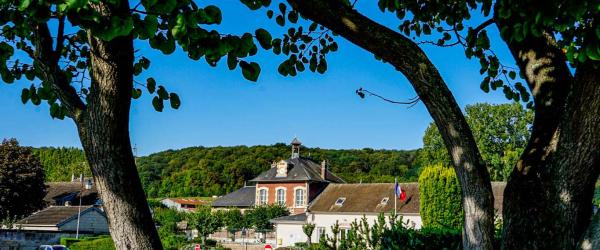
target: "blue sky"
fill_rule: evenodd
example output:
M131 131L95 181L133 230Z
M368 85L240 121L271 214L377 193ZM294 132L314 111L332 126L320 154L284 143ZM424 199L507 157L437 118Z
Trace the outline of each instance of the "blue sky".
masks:
M355 94L355 90L362 87L395 100L405 100L416 95L406 78L390 66L375 60L373 55L346 41L341 37L335 37L340 49L328 57L328 71L323 75L307 71L295 77L283 77L277 73L277 66L284 58L262 50L253 59L261 64L262 71L257 84L244 80L239 70L229 71L224 60L215 68L208 66L204 60L193 61L180 51L168 56L152 50L145 41L136 41L136 48L152 61L151 68L136 79L142 81L151 76L181 97L182 105L179 110L167 108L160 114L152 109L150 96L146 93L132 104L130 128L132 143L136 145L140 156L155 152L192 146L262 145L290 141L296 135L309 147L336 148L414 149L422 146L422 136L431 119L422 102L411 108L387 103L373 97L362 99ZM21 89L31 84L26 82L19 82L9 85L0 83L0 138L16 137L24 146L80 146L74 123L68 119L61 121L50 118L47 105L35 106L31 104L23 105L20 100ZM425 45L426 52L440 71L461 107L479 102L501 103L506 101L501 92L485 93L479 89L479 61L466 59L461 48L439 48ZM265 10L251 12L237 0L218 1L214 0L199 4L218 3L223 12L223 23L216 30L238 34L266 26L273 34L284 31L275 27L274 21L266 19ZM371 1L359 1L357 8L368 16L391 27L397 27L398 21L393 15L381 13ZM496 42L494 49L503 61L512 60L503 44ZM491 26L488 30L492 41L499 40L496 28Z

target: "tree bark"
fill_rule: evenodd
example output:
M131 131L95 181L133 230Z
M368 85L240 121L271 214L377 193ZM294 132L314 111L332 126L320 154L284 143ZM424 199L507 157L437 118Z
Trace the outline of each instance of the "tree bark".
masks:
M151 215L135 164L129 137L129 116L133 79L133 69L134 57L133 38L129 36L119 37L109 41L100 40L90 35L88 41L90 48L90 72L91 78L90 91L85 104L70 84L58 64L60 53L53 50L53 39L50 34L47 24L37 24L35 32L35 59L43 68L43 80L49 82L61 102L66 108L69 116L76 124L82 145L94 177L96 187L99 191L108 220L110 232L117 249L163 249ZM119 6L95 6L107 15L129 13L129 1L121 1ZM57 39L59 44L65 41Z
M156 231L136 167L132 152L129 134L129 115L131 100L131 92L133 81L133 57L134 53L132 37L119 37L108 42L89 36L89 40L91 51L91 85L87 111L80 119L76 121L80 138L95 180L95 184L100 193L108 219L111 234L117 249L163 249Z
M490 180L485 164L480 154L470 129L456 101L438 71L417 44L406 37L365 17L340 1L304 0L287 0L290 4L304 16L330 29L355 44L369 51L391 64L408 79L434 119L450 155L458 177L461 182L465 223L463 230L463 248L468 249L489 249L493 248L494 232L494 224L493 199Z
M600 170L597 150L600 146L600 77L590 62L578 67L575 76L571 74L564 55L550 34L545 34L540 37L529 37L522 42L506 41L520 69L524 73L535 104L535 116L530 140L509 179L504 195L503 216L504 221L503 236L503 247L507 249L573 249L581 238L590 221L593 190ZM504 26L511 27L510 20L497 19L497 24L500 29Z

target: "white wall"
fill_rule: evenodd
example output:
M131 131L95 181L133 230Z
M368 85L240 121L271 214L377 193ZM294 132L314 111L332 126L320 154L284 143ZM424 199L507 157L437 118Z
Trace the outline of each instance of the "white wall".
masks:
M167 207L173 209L177 210L178 211L182 211L186 209L182 209L180 204L173 201L173 200L166 198L168 199L165 199L161 200L161 203Z
M327 235L332 236L331 227L338 221L340 229L350 229L352 222L362 220L363 216L367 218L369 225L372 226L377 219L378 215L376 214L370 214L366 215L358 214L321 214L309 213L307 219L308 223L311 223L315 224L315 229L312 236L312 242L318 242L320 237L318 234L320 228L324 228ZM403 221L408 223L408 226L412 226L416 229L420 229L422 226L422 221L420 215L403 215ZM387 223L389 218L386 214L386 221ZM302 233L302 229L300 226L300 233Z
M92 210L81 214L80 221L80 226L79 230L84 232L103 233L109 233L107 219L101 214L97 210ZM77 225L77 218L71 220L58 228L63 231L76 231Z
M276 246L281 247L294 246L294 243L299 242L306 242L307 238L302 229L302 225L298 224L276 224Z

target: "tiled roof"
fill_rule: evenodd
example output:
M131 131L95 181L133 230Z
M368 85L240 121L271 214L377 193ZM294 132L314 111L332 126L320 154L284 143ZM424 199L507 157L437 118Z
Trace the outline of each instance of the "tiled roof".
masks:
M275 218L271 220L270 221L270 222L274 223L287 224L285 223L291 224L295 224L297 223L302 224L305 222L306 222L307 217L306 213L302 213L300 214L286 216Z
M285 161L292 166L289 170L286 177L277 177L277 168L273 167L268 170L263 172L255 178L250 181L254 182L278 182L301 181L309 181L326 182L343 183L344 181L328 170L326 172L326 176L325 181L321 176L321 165L307 158L301 157L297 158L290 158Z
M254 206L255 202L255 198L256 186L246 186L219 198L213 201L211 205L213 207L250 207Z
M43 200L49 205L56 205L56 200L64 198L68 196L72 196L72 200L79 202L79 192L82 191L82 184L79 182L46 182L47 188L47 193ZM98 193L94 184L90 190L83 189L82 195L82 204L86 204L90 205L94 203L98 197Z
M394 211L394 183L366 183L364 184L329 184L325 190L309 205L308 211L313 212L330 212L353 213L388 213ZM400 183L402 190L406 192L406 201L397 200L397 205L398 213L403 214L412 213L410 214L419 213L419 195L417 183ZM335 204L339 198L346 198L341 206ZM382 203L383 198L387 198L387 203Z
M23 219L16 222L15 224L20 225L55 225L55 226L67 221L72 218L76 217L79 211L79 206L52 206L37 212ZM92 206L81 206L81 215L93 209L99 210Z
M311 212L330 212L353 213L386 213L394 211L394 183L366 183L364 184L329 184L325 190L310 204L308 210ZM400 183L401 187L406 193L406 199L404 202L397 200L398 213L419 213L420 201L419 191L417 183ZM494 208L496 212L501 214L502 210L503 195L506 182L492 182L492 189L494 197ZM335 204L338 199L343 197L345 200L341 206ZM380 203L386 196L389 199L387 204Z

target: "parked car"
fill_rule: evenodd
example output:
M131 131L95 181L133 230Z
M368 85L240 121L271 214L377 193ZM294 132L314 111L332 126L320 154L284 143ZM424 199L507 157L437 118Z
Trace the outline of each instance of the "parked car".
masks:
M69 250L66 246L62 245L40 245L38 248L38 250Z

